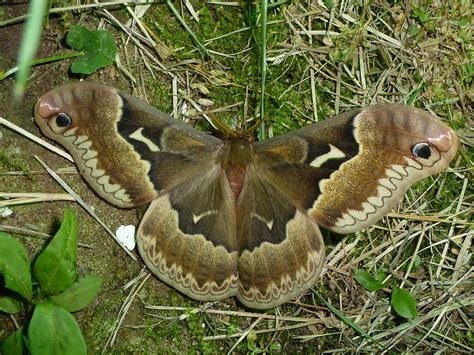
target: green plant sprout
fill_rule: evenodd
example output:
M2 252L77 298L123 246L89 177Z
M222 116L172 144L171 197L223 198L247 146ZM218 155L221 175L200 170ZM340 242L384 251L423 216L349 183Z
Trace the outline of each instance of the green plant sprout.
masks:
M416 301L414 296L407 291L393 285L391 295L391 305L396 313L401 317L409 319L415 318L417 314L416 309ZM355 277L359 284L363 286L367 290L371 292L378 291L386 287L383 282L382 282L385 276L383 272L379 272L375 277L365 270L361 269L355 270Z
M63 221L59 230L47 246L38 256L30 272L30 262L25 249L19 241L6 233L0 231L0 272L3 276L6 290L12 291L5 295L0 295L0 311L13 315L21 311L26 314L33 313L27 325L22 326L7 337L0 346L0 354L22 354L26 348L33 354L58 354L63 353L86 354L87 350L86 344L79 327L71 313L87 307L95 298L102 284L102 279L95 275L77 276L77 218L71 210L67 208Z
M33 60L31 66L78 57L71 65L71 72L77 74L91 74L101 68L107 67L115 62L115 57L117 50L115 40L112 33L107 30L101 30L93 31L78 25L74 25L70 29L66 38L67 43L75 52L61 54ZM0 71L0 81L19 71L22 66L17 66L5 71Z
M107 30L99 30L93 31L78 25L74 25L70 29L66 39L67 44L72 48L81 52L82 55L72 64L71 69L72 73L90 74L101 68L106 67L114 63L117 50L115 40L112 33Z

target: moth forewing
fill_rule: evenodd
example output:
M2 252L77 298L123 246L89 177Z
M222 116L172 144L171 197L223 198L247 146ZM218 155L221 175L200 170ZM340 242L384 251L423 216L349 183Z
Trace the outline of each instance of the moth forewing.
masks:
M333 173L329 179L321 182L321 194L308 212L320 225L339 233L351 233L367 227L375 223L398 203L410 186L421 179L446 169L456 153L458 144L457 137L453 130L426 112L417 109L396 105L378 105L361 110L353 119L354 137L359 147L359 152L353 158L342 164L338 170ZM425 159L414 154L413 149L420 143L425 144L430 148L430 154Z

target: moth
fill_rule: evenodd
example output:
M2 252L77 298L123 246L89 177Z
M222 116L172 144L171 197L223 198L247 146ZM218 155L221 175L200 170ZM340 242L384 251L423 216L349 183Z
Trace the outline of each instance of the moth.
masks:
M97 194L115 206L129 208L151 203L141 221L136 235L139 251L147 267L163 281L194 299L209 301L235 296L247 307L259 309L272 308L297 297L316 282L326 256L319 226L338 233L352 233L372 225L395 205L413 183L447 168L458 148L458 139L454 131L425 111L398 105L378 105L347 112L284 135L258 142L251 142L243 138L218 139L180 122L142 101L116 89L98 84L85 82L66 84L49 92L40 98L35 107L35 119L43 134L64 146L73 156L81 174Z

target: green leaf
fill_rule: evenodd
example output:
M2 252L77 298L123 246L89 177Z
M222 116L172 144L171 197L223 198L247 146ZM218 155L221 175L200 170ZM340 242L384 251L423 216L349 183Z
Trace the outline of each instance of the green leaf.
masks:
M408 292L404 290L397 287L394 287L392 291L391 304L396 313L402 317L410 319L416 317L417 314L416 309L416 301L414 297Z
M32 292L32 286L30 270L30 264L28 256L22 244L17 240L4 232L0 232L0 274L4 274L5 287L13 291L17 292L22 296L28 300L31 300Z
M66 43L72 48L80 51L84 50L88 42L92 43L95 39L91 31L86 28L82 26L77 25L73 25L70 29L66 38Z
M72 73L90 74L94 72L98 69L110 65L112 62L108 58L104 57L101 53L93 52L89 52L80 57L72 64L71 69Z
M90 74L101 68L111 65L114 61L117 50L114 38L111 32L106 30L102 30L92 31L82 26L74 25L71 28L67 36L66 41L69 46L74 49L85 52L83 56L78 58L72 65L70 70L74 73Z
M48 294L54 294L64 291L74 283L77 277L77 271L76 267L77 259L77 218L70 209L67 209L61 226L59 230L43 252L38 257L34 265L33 271L35 276L38 280L42 290Z
M95 298L102 284L102 280L99 276L93 275L87 275L87 276L80 278L70 287L62 293L58 295L50 297L49 300L53 303L65 309L70 312L74 312L82 309L88 306Z
M374 277L366 271L362 269L359 269L355 271L355 277L358 282L367 290L373 292L373 291L377 291L383 288L384 286L382 282Z
M381 281L379 282L383 282L383 280L384 280L386 276L385 272L381 271L377 271L377 273L375 275L376 280Z
M47 303L40 303L36 306L28 328L28 338L31 352L33 355L40 354L87 354L86 344L79 327L73 316L68 312L62 308L46 302Z
M10 314L14 314L19 312L22 308L21 303L17 300L11 297L5 296L0 296L0 311Z
M7 337L3 342L0 347L0 354L7 355L15 355L22 354L24 349L23 348L23 327L20 327L20 328Z

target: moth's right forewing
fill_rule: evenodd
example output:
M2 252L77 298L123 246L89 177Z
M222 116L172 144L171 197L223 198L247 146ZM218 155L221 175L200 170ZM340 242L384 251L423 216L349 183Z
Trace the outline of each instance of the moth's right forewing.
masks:
M129 95L99 84L89 83L73 83L54 89L43 96L36 105L35 118L43 133L66 147L73 156L82 175L99 195L111 203L120 207L132 207L147 203L156 198L161 191L174 187L195 171L198 162L213 160L222 142L218 139L200 132L179 122L144 102ZM71 126L63 130L58 130L53 121L59 112L67 113L72 119Z

